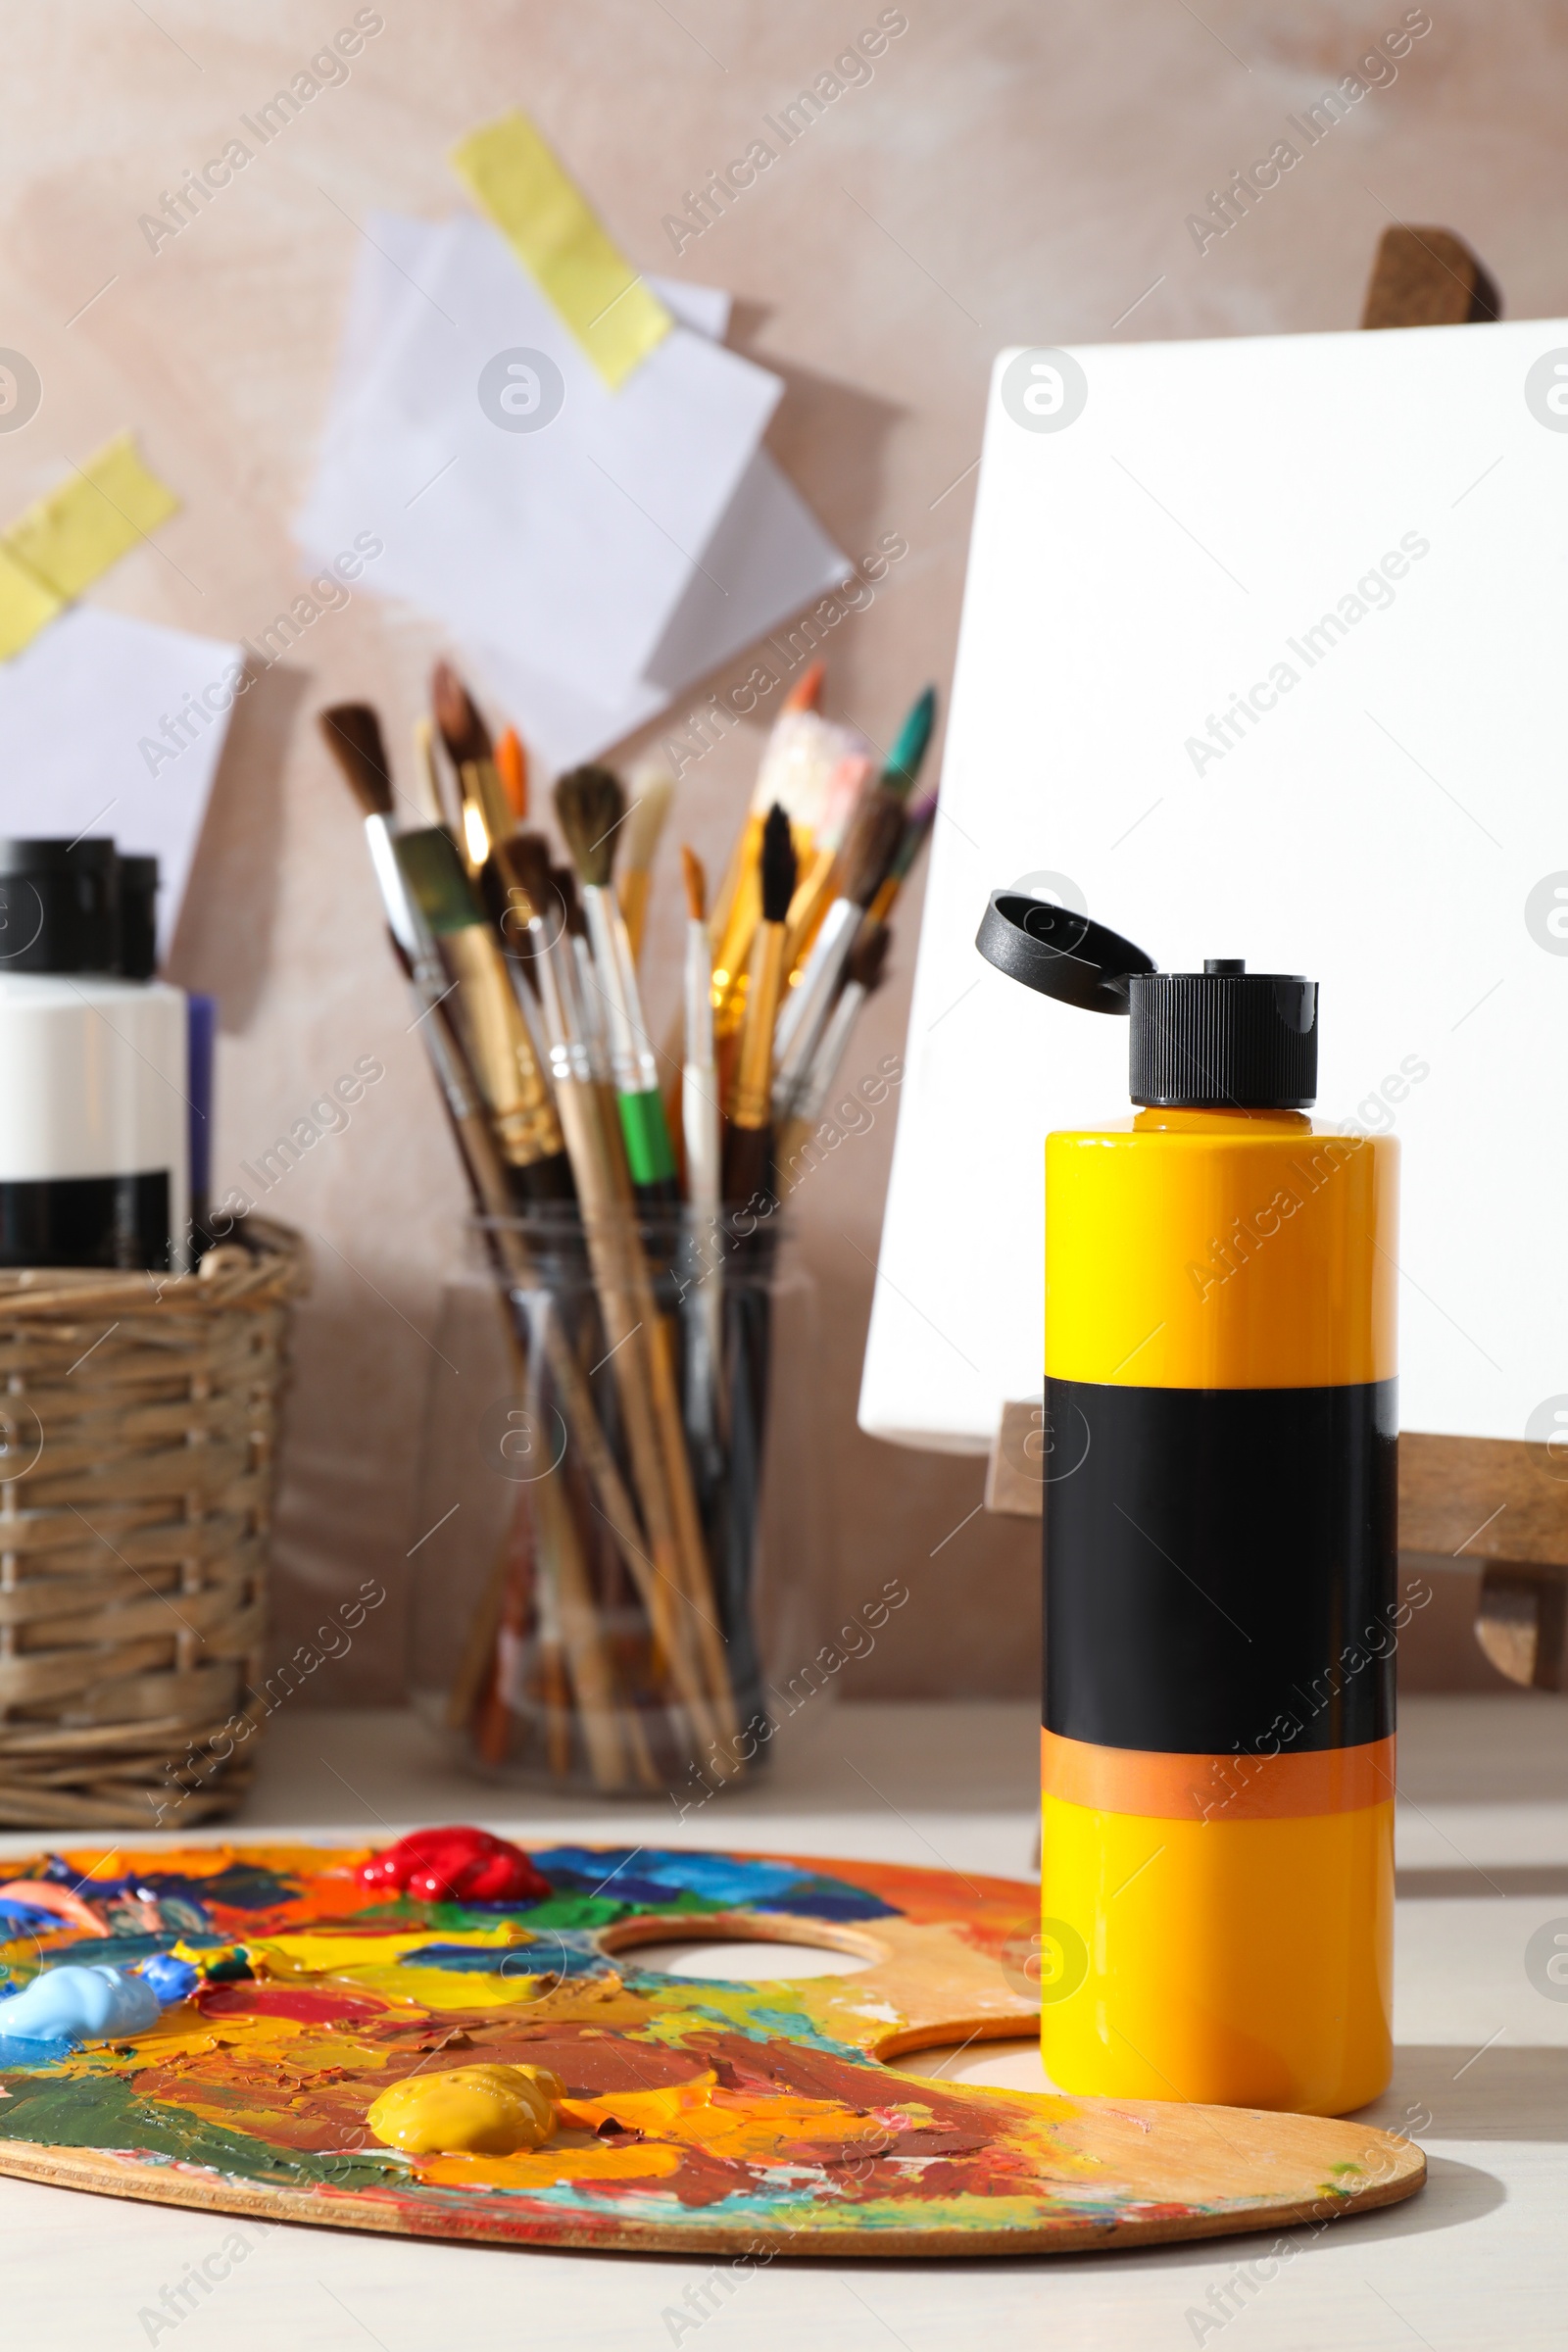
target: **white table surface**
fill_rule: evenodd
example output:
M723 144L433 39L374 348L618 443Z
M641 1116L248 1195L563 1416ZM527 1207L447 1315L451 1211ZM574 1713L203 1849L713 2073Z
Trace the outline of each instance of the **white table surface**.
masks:
M1524 1696L1411 1698L1401 1717L1396 2077L1373 2120L1413 2130L1430 2152L1430 2184L1414 2201L1311 2237L1216 2330L1209 2294L1269 2244L1262 2236L1113 2255L963 2263L775 2262L688 2327L709 2266L677 2259L443 2246L286 2226L257 2231L228 2278L174 2326L154 2329L140 2316L233 2230L231 2221L0 2180L0 2299L7 2347L102 2347L178 2341L178 2351L486 2352L503 2346L688 2347L734 2352L869 2352L1000 2342L1110 2352L1224 2342L1225 2352L1347 2352L1568 2345L1568 2004L1544 1997L1527 1980L1523 1951L1534 1929L1568 1912L1568 1700ZM720 1800L682 1822L647 1806L612 1813L475 1787L440 1761L411 1719L392 1713L283 1712L274 1724L246 1818L224 1834L395 1832L420 1821L474 1819L528 1839L720 1844L1030 1876L1038 1737L1030 1709L1012 1704L822 1704L802 1714L768 1788ZM994 2045L957 2062L961 2079L1027 2083L1038 2063L1025 2047Z

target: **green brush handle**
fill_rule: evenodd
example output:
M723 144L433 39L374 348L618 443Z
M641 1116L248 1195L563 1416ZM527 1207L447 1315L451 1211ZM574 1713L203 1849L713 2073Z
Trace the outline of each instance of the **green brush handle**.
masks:
M639 1190L672 1181L675 1175L675 1160L662 1096L656 1091L618 1094L617 1101L631 1180Z

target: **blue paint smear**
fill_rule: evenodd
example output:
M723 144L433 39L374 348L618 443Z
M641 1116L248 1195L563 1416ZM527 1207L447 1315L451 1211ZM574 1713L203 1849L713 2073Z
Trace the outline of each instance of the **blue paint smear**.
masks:
M25 1933L56 1933L64 1923L56 1913L12 1897L0 1899L0 1923L12 1938Z
M13 2038L0 2034L0 2068L20 2071L40 2072L50 2065L73 2056L74 2045L71 2040L32 2040L24 2038ZM0 2009L0 2019L4 2018L4 2011Z
M762 2045L781 2037L837 2058L848 2059L862 2065L867 2063L864 2050L827 2036L804 2014L768 2006L754 2000L744 2000L733 2007L718 2007L701 2001L682 2005L680 2016L705 2019L724 2031ZM759 1989L735 1983L725 1985L731 1993L744 1995ZM674 1980L662 1979L664 1988L681 1982L702 1985L703 1980ZM651 2022L650 2038L661 2039L657 2030L661 2020Z
M600 1894L630 1903L655 1906L685 1890L731 1908L814 1911L820 1916L847 1919L898 1915L891 1904L844 1882L811 1874L785 1863L730 1855L662 1849L593 1849L564 1846L533 1853L534 1863L560 1891Z
M39 1955L39 1966L45 1969L66 1965L129 1965L169 1949L181 1938L175 1930L160 1934L150 1933L100 1937L80 1936L51 1947ZM56 1928L73 1924L56 1921Z
M518 1941L512 1945L494 1945L480 1953L468 1942L426 1942L416 1952L406 1952L396 1961L400 1969L448 1969L456 1976L544 1976L555 1973L555 1960L544 1957L540 1946Z

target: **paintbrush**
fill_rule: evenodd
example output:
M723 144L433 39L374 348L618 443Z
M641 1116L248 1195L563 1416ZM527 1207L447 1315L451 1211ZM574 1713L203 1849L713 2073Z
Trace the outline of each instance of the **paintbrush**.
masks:
M856 940L848 962L845 983L826 1025L788 1124L779 1131L777 1150L779 1171L792 1172L796 1155L820 1120L857 1020L865 1001L881 983L892 936L887 927L867 916Z
M715 960L715 985L721 988L727 983L730 968L725 966L720 980L718 959L733 907L743 887L754 882L762 822L776 792L770 788L766 800L760 799L761 769L749 803L747 817L733 848L724 878L709 909ZM809 664L786 695L774 719L763 760L764 765L776 743L781 745L794 712L816 711L825 676L825 662L819 658Z
M619 827L626 811L625 794L617 779L606 767L587 765L560 778L555 789L556 809L577 872L593 955L593 977L602 1002L612 1077L628 1164L638 1199L645 1207L676 1204L675 1163L664 1107L659 1087L657 1059L646 1032L638 987L620 910L610 887Z
M838 894L827 912L779 1021L774 1112L780 1128L787 1122L826 1026L863 912L888 877L905 835L907 800L930 743L936 711L935 688L928 687L917 697L901 727L875 787L863 796L842 853ZM916 836L909 858L919 846Z
M586 920L573 870L566 865L552 867L552 883L562 907L568 952L560 968L561 987L573 1014L572 1025L592 1072L618 1126L605 1020L604 999L597 983Z
M938 802L937 789L932 787L909 807L900 841L888 873L867 910L867 924L884 924L932 829Z
M642 1247L616 1105L598 1082L583 1038L573 1030L571 1000L559 980L570 968L568 936L550 941L535 904L529 921L539 927L535 960L563 1128L566 1137L605 1332L606 1362L612 1365L654 1557L632 1568L635 1581L679 1698L704 1737L732 1731L734 1718L721 1642L711 1615L712 1597L674 1391L665 1334ZM537 859L524 888L542 896L555 890L547 859Z
M873 777L875 762L870 753L852 753L842 758L830 777L823 796L821 821L811 838L808 857L803 857L802 870L790 911L785 962L787 981L809 951L836 893L840 853L867 782Z
M760 858L761 923L757 943L724 1150L723 1178L725 1199L744 1202L766 1191L770 1175L772 1133L771 1105L774 1028L783 982L783 964L789 909L799 873L788 814L775 803L764 823Z
M571 1197L571 1179L560 1124L502 951L449 835L434 828L400 834L395 842L398 866L436 945L456 997L458 1022L518 1202Z
M721 1201L721 1120L713 1032L710 943L706 916L706 872L690 847L682 847L682 861L688 910L685 970L685 1056L682 1069L681 1107L687 1195L688 1259L686 1390L688 1418L697 1441L710 1449L716 1445L720 1372L722 1297L719 1217Z
M823 717L814 706L821 665L816 663L778 713L764 749L740 840L712 917L715 1027L720 1047L740 1030L760 909L759 863L761 829L771 806L782 804L794 828L798 855L809 874L818 854L836 848L852 805L834 787L845 760L867 752L862 738L849 727Z
M638 1206L658 1212L679 1202L668 1129L619 910L611 887L616 830L626 808L619 781L603 767L586 766L557 781L557 811L577 869L582 906L594 951L587 975L604 1010L617 1117L614 1150L607 1154L614 1173L623 1161ZM678 1400L667 1328L658 1309L642 1243L627 1200L622 1221L625 1236L623 1272L637 1309L652 1391L660 1452L678 1548L679 1592L689 1613L679 1629L685 1638L693 1622L710 1699L722 1736L736 1723L721 1632L712 1616L713 1596ZM653 1514L663 1500L649 1473L638 1471L645 1510ZM600 1220L585 1200L583 1206L590 1232Z
M416 823L426 826L444 826L447 822L447 811L443 801L439 768L435 751L433 722L422 712L415 720L413 730L415 754L415 789L413 804L416 811Z
M342 704L320 711L318 721L324 739L361 806L372 866L394 940L411 964L417 960L421 944L393 848L392 818L395 791L377 713L366 704Z
M879 781L907 795L917 777L927 752L934 727L936 711L936 688L929 685L915 701L902 725Z
M506 838L514 828L510 803L496 764L490 734L463 681L448 662L437 662L431 677L432 708L447 755L460 780L463 799L463 842L471 872L481 869L493 841Z
M773 1116L781 1129L793 1114L796 1097L814 1058L866 907L875 896L896 854L905 823L905 803L898 793L880 784L867 788L841 857L839 893L827 912L797 986L790 992L777 1027L777 1070L773 1093Z
M422 1007L416 1025L426 1044L492 1259L509 1302L519 1288L537 1286L526 1246L511 1221L514 1205L509 1178L452 1014L452 997L415 894L409 889L386 823L393 789L378 720L368 706L349 704L321 713L322 732L366 813L368 838L395 950ZM544 1357L597 1498L597 1505L634 1578L646 1572L648 1540L599 1422L584 1373L558 1319L548 1318ZM505 1555L473 1628L451 1696L453 1728L467 1719L516 1563ZM602 1707L611 1670L608 1654L599 1654L597 1630L581 1606L565 1605L563 1614L578 1689L597 1693ZM606 1787L613 1781L607 1731L589 1744L596 1775ZM512 1332L520 1360L533 1336L525 1327ZM565 1600L575 1599L568 1564Z
M617 894L633 963L641 958L653 863L667 817L675 787L675 777L662 760L648 760L633 771L630 784L632 798L625 824Z

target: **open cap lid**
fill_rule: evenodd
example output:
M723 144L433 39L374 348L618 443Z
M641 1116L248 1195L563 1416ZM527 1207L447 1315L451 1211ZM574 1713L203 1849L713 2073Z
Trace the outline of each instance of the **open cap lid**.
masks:
M1084 914L1014 892L993 893L975 944L988 961L1024 985L1086 1010L1130 1015L1130 1097L1137 1104L1165 1108L1308 1109L1317 1096L1317 984L1298 975L1249 973L1241 959L1210 958L1201 973L1161 973L1143 951Z
M1030 988L1088 1010L1124 1015L1129 1011L1129 980L1134 973L1153 973L1156 964L1145 952L1084 913L1017 892L1000 891L992 894L975 943L981 955L997 968Z

